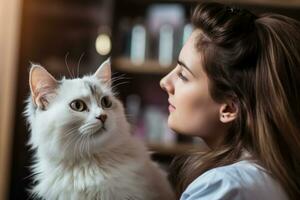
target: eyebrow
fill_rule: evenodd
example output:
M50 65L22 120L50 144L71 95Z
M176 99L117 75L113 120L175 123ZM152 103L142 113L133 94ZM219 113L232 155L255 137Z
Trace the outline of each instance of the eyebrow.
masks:
M177 60L177 63L181 66L185 68L187 70L195 77L196 77L194 73L193 73L189 67L187 67L187 65L183 62L179 60Z
M96 94L96 86L91 83L92 82L85 81L84 83L87 85L90 90L93 96L94 95Z

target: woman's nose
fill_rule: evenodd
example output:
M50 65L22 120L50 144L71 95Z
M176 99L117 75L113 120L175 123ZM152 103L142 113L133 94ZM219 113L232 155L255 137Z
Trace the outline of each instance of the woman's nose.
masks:
M167 92L167 93L172 94L174 93L174 89L171 78L171 73L168 74L164 77L161 79L160 83L160 87Z

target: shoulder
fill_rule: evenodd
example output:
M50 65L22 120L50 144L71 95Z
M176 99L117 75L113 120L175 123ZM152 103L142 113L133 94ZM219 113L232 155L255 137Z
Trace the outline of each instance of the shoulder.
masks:
M193 200L212 199L210 200L219 199L265 199L287 199L284 192L280 186L271 176L268 172L261 167L249 161L242 161L229 165L212 169L203 174L194 180L187 188L181 196L181 200Z

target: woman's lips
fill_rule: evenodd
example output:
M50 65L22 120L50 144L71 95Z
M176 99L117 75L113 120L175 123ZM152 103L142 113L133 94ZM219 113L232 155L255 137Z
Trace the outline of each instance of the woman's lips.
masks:
M177 109L172 105L170 103L168 108L171 113L173 111Z

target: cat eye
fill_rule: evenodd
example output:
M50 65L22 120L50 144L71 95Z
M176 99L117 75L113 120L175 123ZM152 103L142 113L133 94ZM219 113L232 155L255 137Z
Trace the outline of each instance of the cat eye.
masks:
M108 96L104 96L101 100L101 106L104 108L110 108L112 106L112 102Z
M86 104L81 100L77 99L78 100L75 100L70 103L70 107L74 110L80 112L85 111L87 108Z

